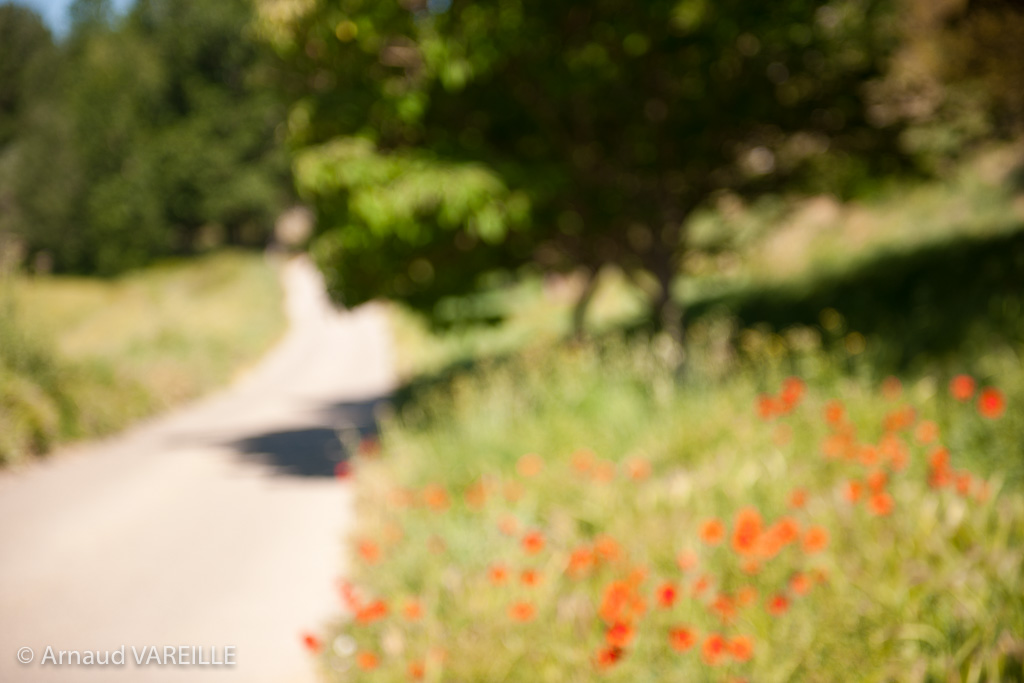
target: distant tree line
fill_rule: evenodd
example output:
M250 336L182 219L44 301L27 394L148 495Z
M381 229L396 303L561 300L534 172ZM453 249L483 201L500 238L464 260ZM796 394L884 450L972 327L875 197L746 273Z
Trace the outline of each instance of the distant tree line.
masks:
M124 17L113 14L108 0L77 0L70 9L70 33L57 41L36 13L18 4L0 4L0 236L20 244L27 258L38 257L60 271L113 274L168 255L192 253L217 244L258 244L267 238L278 210L291 198L289 163L280 138L287 104L271 84L272 60L267 48L247 35L252 5L246 0L139 0Z

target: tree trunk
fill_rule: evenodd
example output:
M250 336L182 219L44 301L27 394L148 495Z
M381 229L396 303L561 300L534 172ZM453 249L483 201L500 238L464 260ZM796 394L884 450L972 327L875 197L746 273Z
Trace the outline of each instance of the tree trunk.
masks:
M577 341L583 341L585 330L585 317L590 303L597 289L598 281L598 270L588 270L584 287L574 307L572 319L573 338Z

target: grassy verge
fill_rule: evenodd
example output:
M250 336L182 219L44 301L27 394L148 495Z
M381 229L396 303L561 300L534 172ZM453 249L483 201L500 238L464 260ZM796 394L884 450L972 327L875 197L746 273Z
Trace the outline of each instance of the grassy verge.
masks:
M0 354L0 422L0 462L10 463L47 450L59 441L103 434L124 426L130 421L194 397L230 380L240 369L255 361L283 331L285 323L278 280L275 271L259 255L225 252L190 261L171 262L109 281L81 278L15 278L4 285Z
M407 386L397 417L383 426L381 455L354 464L360 525L351 542L352 582L340 584L342 617L326 633L305 638L333 680L555 681L1024 680L1024 331L1020 200L998 174L974 168L951 180L820 213L814 221L768 206L709 217L711 233L729 221L750 223L747 245L713 267L696 262L680 293L693 312L685 378L677 381L660 340L613 332L638 321L638 296L613 272L595 300L594 327L614 331L584 346L559 343L568 329L571 284L527 282L498 302L511 314L505 324L440 334L402 310L395 313L397 345ZM951 385L962 372L976 383L969 396L953 396ZM795 257L784 264L772 249Z
M341 585L348 617L332 630L326 645L311 640L336 680L588 681L741 680L869 680L1021 680L1024 657L1024 500L1020 492L1024 383L1018 348L997 351L978 387L997 385L1005 402L995 418L977 392L962 403L949 394L950 375L936 374L877 384L858 353L789 348L782 356L770 351L721 375L694 371L681 385L673 381L648 346L633 343L532 352L456 377L444 391L424 396L383 431L383 457L356 463L361 525L352 543L354 583ZM696 367L715 368L714 359L702 355ZM800 383L783 380L791 372L804 378Z

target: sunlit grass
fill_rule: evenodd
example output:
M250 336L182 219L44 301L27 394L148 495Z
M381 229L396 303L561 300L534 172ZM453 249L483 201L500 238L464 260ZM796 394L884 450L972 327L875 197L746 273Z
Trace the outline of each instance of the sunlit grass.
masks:
M950 395L951 374L932 374L880 381L856 353L748 341L748 359L716 359L713 340L698 333L687 377L679 383L658 359L657 347L637 342L536 350L456 376L445 389L424 395L384 430L380 457L361 457L352 469L360 499L360 526L351 541L353 570L339 597L346 616L328 635L308 642L337 680L661 681L666 680L1020 680L1024 651L1024 500L1018 486L1003 486L1022 449L1024 382L1011 352L982 376L968 398ZM1000 400L991 405L979 398L981 387L998 387ZM851 500L851 481L862 491Z
M110 432L138 417L197 396L228 381L259 358L282 333L285 325L279 282L275 270L260 254L224 252L192 260L166 263L112 280L69 277L16 277L7 281L3 291L5 348L0 356L0 370L4 377L4 444L0 444L0 461L18 460L33 452L42 452L58 441Z

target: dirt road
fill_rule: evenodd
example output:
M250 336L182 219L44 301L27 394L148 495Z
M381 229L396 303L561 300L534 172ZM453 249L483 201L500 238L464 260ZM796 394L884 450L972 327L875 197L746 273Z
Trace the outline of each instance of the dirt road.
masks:
M389 335L382 311L372 306L338 314L329 306L318 275L306 260L295 260L283 269L291 328L285 339L260 365L227 391L109 440L70 449L18 472L0 473L0 681L174 681L305 682L316 678L298 637L302 629L317 629L339 609L333 584L345 561L341 540L352 514L347 485L331 477L335 461L344 456L335 430L369 429L378 400L394 388ZM126 651L125 664L101 666L40 664L49 646L58 651ZM164 663L136 664L134 654L155 644ZM218 666L227 646L234 646L234 666ZM20 648L32 648L33 662L18 663ZM165 647L187 646L168 664ZM182 652L190 662L201 659L212 663L181 665Z

